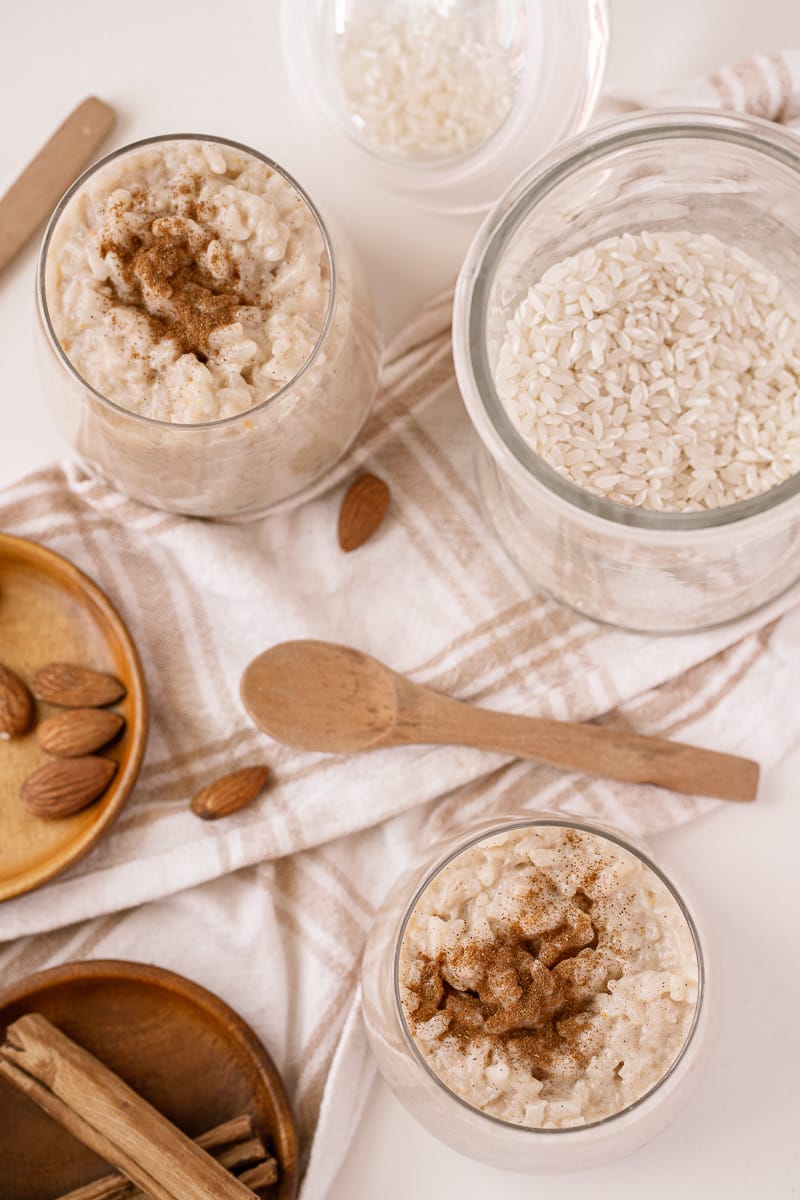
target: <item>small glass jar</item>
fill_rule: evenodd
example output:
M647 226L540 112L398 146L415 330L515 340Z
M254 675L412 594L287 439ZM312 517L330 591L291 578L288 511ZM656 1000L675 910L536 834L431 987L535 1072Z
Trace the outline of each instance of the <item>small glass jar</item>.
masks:
M655 1136L682 1111L701 1076L711 1045L717 999L715 981L709 974L709 943L679 892L643 849L606 827L542 813L532 813L522 817L485 817L430 847L424 857L397 882L379 912L367 940L362 969L363 1007L370 1045L382 1076L401 1102L428 1131L455 1150L494 1167L535 1174L579 1170L598 1166L629 1154ZM621 1111L591 1124L538 1128L516 1124L485 1113L450 1090L435 1073L415 1043L403 1013L399 981L401 947L406 927L419 899L440 871L472 847L498 835L543 826L556 826L597 836L632 854L663 883L675 901L690 933L698 969L698 996L691 1024L677 1057L650 1091Z
M181 134L145 139L118 150L93 165L71 186L52 215L44 237L37 273L38 356L48 403L62 435L87 467L133 498L160 509L195 516L233 520L253 519L280 505L296 502L334 466L358 435L370 410L377 388L383 341L362 267L348 243L321 216L314 203L290 175L265 155L227 139ZM271 396L236 415L195 423L180 423L150 418L116 404L81 377L58 340L48 306L48 293L56 268L53 248L59 237L59 224L71 205L82 203L85 185L98 173L147 148L184 141L223 146L266 165L291 185L317 226L325 249L329 290L324 322L313 350L294 377Z
M512 425L494 389L494 369L506 324L529 288L551 265L603 239L628 232L675 230L711 233L751 254L780 276L790 293L800 297L800 144L795 137L766 121L701 110L674 110L622 118L595 129L559 148L523 176L489 216L470 248L457 285L453 330L455 363L460 390L477 435L477 473L482 504L490 527L533 585L592 618L640 631L672 632L696 630L734 620L774 599L800 577L800 476L795 476L759 496L717 509L687 513L650 511L609 501L575 485L542 460Z
M321 115L334 145L391 190L403 194L423 207L452 214L486 210L521 171L561 140L584 128L592 115L604 77L609 35L607 0L281 0L281 23L284 53L298 102L316 125Z

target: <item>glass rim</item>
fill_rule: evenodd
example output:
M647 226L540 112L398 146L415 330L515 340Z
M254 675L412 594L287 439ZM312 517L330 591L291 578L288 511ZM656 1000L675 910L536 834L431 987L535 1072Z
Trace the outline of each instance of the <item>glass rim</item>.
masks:
M415 891L403 914L396 939L392 960L393 982L393 997L402 1037L417 1063L443 1092L467 1111L500 1127L535 1136L575 1136L607 1126L641 1108L674 1076L694 1040L701 1018L705 1011L706 968L701 939L692 913L677 888L649 855L615 832L582 820L550 816L521 816L504 820L487 830L472 835L432 866ZM421 896L443 869L468 850L486 840L520 828L550 826L573 829L606 839L632 854L660 879L676 903L691 935L698 971L698 993L690 1027L678 1053L667 1069L646 1092L623 1108L597 1120L580 1125L556 1127L528 1126L487 1113L469 1102L454 1091L437 1075L415 1042L404 1013L400 992L399 963L402 945L408 923Z
M455 177L483 169L482 159L486 153L501 154L510 140L518 136L524 127L519 118L518 98L531 83L529 65L526 60L525 70L514 80L513 98L509 111L487 138L465 151L437 158L405 157L392 154L371 143L361 134L351 113L349 120L340 119L341 132L357 147L377 162L392 169L399 167L412 173L419 172L421 178L448 175ZM602 83L608 48L609 0L579 0L586 13L586 29L595 34L600 31L600 70L594 71L588 87L585 78L571 113L569 122L574 133L583 128L591 116Z
M305 190L288 171L271 158L244 144L225 137L192 133L176 133L167 135L155 135L125 144L94 162L81 173L60 199L48 221L40 248L36 271L36 289L38 309L47 339L61 364L75 380L103 405L126 418L149 427L178 432L222 427L251 418L280 400L293 389L310 368L320 353L331 326L336 295L337 273L330 235L321 214ZM106 396L82 376L62 346L54 330L47 301L46 272L50 243L60 220L71 200L96 172L118 158L143 148L176 141L193 141L229 147L263 163L280 176L296 191L310 212L322 236L329 269L330 285L325 317L318 337L311 352L295 375L276 392L242 412L202 422L173 422L147 416L127 408Z
M381 149L362 136L347 108L343 93L337 96L341 104L333 105L328 94L317 78L311 80L317 104L321 103L330 123L353 153L365 155L369 164L379 172L402 175L420 188L472 183L484 171L486 155L502 155L509 143L525 134L525 120L517 120L518 97L525 94L525 85L530 81L523 71L514 90L514 101L508 114L486 139L465 152L431 159L397 156ZM596 56L591 72L576 85L575 98L565 130L559 135L559 140L585 128L595 108L605 75L610 37L610 0L575 0L585 11L585 24L595 48ZM304 14L298 10L296 16L294 0L281 0L281 30L290 61L299 53L305 63L310 55L308 31L301 29Z
M715 508L689 512L652 510L613 501L589 491L560 474L535 452L514 426L497 394L486 347L486 321L494 278L506 248L536 205L560 183L586 166L636 144L683 139L735 144L796 171L800 190L800 144L796 137L762 118L700 108L671 108L617 117L572 138L542 159L516 181L491 211L470 246L457 280L454 307L454 357L462 398L475 431L495 459L528 483L533 481L583 513L621 526L656 532L703 532L764 515L800 494L800 472L756 496Z

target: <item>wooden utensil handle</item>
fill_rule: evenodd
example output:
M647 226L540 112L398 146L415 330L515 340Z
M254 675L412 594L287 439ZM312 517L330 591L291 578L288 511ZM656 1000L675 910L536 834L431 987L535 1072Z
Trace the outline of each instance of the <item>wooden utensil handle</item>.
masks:
M430 740L447 744L464 744L516 757L531 759L561 768L583 771L621 781L653 784L687 794L697 794L734 801L753 801L757 795L759 764L749 759L696 747L688 744L593 725L501 714L437 697L436 714L437 735Z
M88 162L114 124L115 114L112 108L95 97L88 97L70 114L0 200L0 272L18 253L49 215L65 191Z

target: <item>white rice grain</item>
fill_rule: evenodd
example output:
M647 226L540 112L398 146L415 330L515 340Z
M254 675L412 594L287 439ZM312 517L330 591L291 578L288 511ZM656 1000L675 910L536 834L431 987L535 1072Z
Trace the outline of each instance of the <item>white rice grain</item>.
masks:
M666 511L712 509L758 495L800 472L800 309L779 278L742 250L706 233L648 231L608 239L549 268L508 321L494 372L498 394L514 424L546 462L581 486L620 503Z
M485 141L501 126L513 104L514 82L506 50L468 16L454 11L445 14L432 7L392 4L374 8L359 19L353 19L339 36L338 51L344 95L355 123L366 141L399 158L439 159L467 154Z

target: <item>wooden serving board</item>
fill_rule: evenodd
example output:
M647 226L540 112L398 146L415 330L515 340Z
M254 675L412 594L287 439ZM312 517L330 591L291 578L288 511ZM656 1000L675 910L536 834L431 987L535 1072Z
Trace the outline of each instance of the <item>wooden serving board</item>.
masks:
M272 1060L249 1026L220 999L183 977L149 965L115 961L72 963L39 973L0 991L0 1038L10 1023L27 1012L39 1011L108 1066L191 1138L237 1115L247 1112L281 1166L278 1182L259 1193L265 1200L294 1200L299 1182L296 1127L281 1079ZM0 1195L3 1200L50 1200L108 1173L109 1167L7 1082L0 1078Z
M29 682L36 670L52 661L71 661L115 674L126 686L127 696L114 708L126 718L124 734L101 753L119 762L115 778L101 799L70 818L46 821L28 814L18 796L25 777L49 759L39 748L34 730L19 738L0 740L0 901L33 889L68 867L91 848L118 815L132 791L143 757L148 733L148 709L145 683L137 651L124 622L101 590L71 563L47 548L27 540L0 533L0 660ZM40 720L58 710L51 705L37 703L37 716Z

